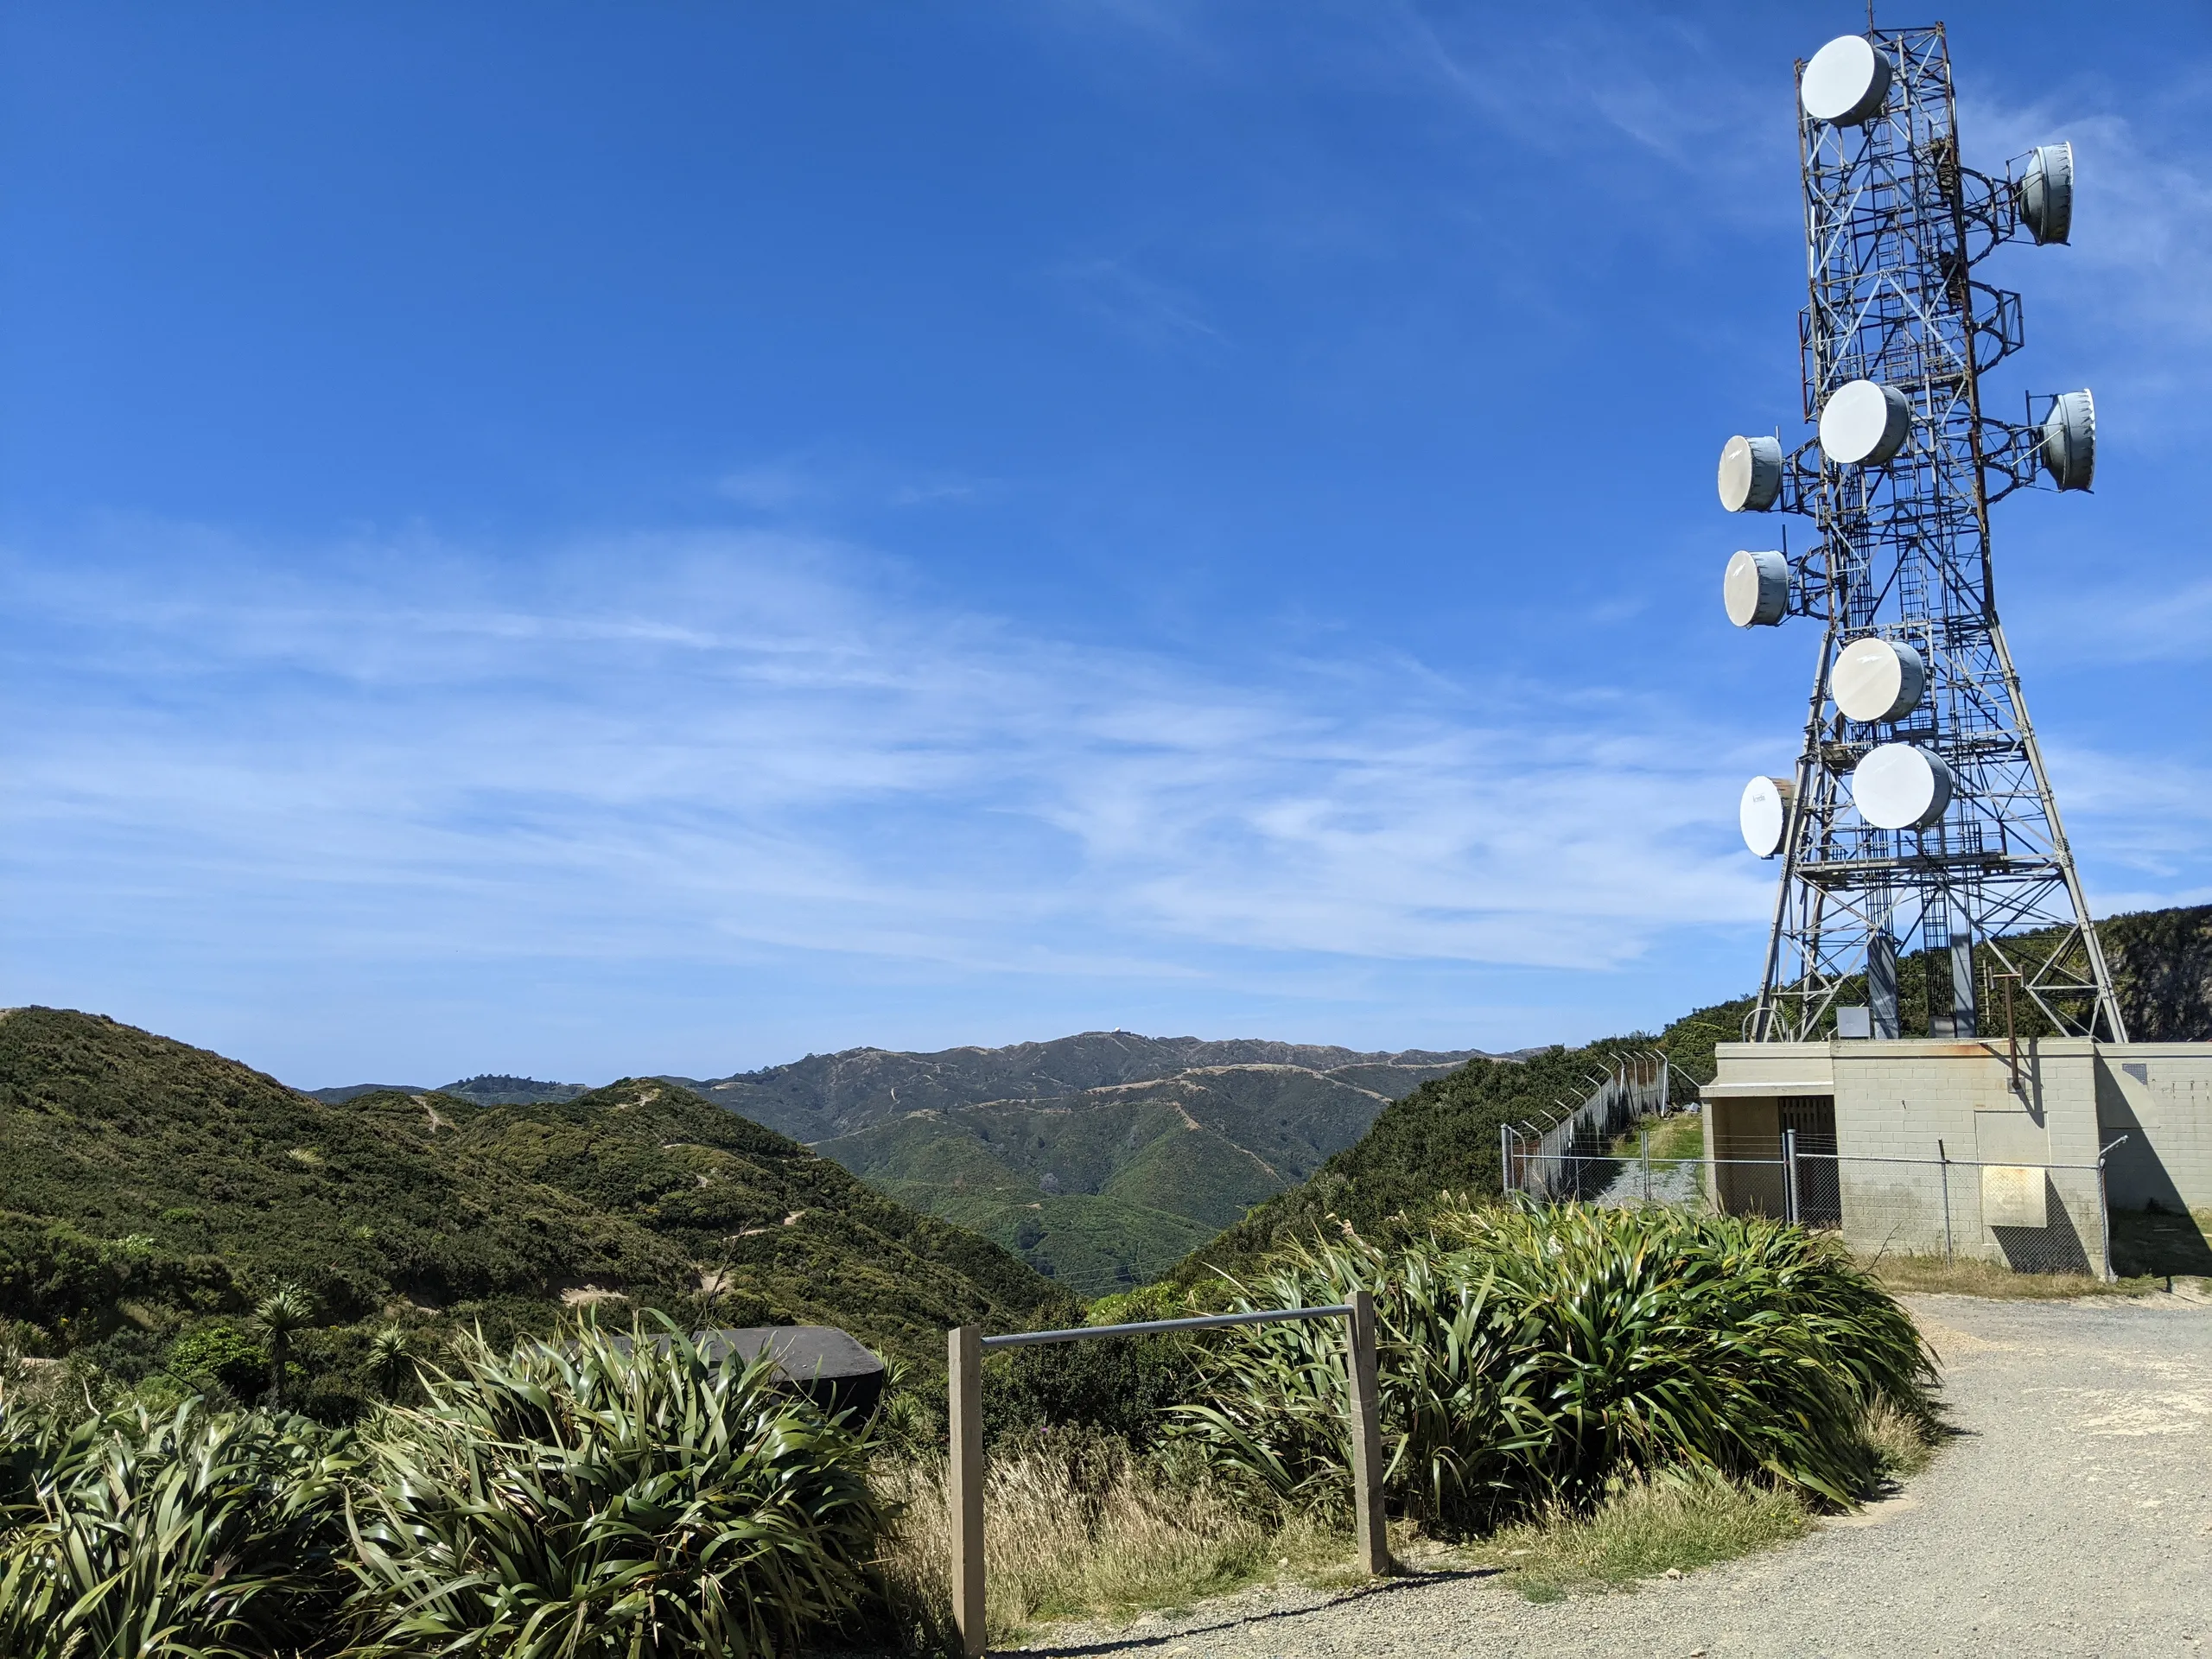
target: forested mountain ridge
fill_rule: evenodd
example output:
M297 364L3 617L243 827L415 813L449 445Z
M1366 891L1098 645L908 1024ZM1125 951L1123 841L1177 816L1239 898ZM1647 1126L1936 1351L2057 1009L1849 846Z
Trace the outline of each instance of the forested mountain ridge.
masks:
M811 1144L895 1200L982 1233L1080 1295L1091 1295L1145 1282L1266 1196L1302 1179L1327 1155L1356 1140L1384 1104L1478 1051L1367 1052L1332 1046L1095 1032L1043 1042L913 1053L862 1047L711 1081L665 1074L660 1080L697 1092L752 1121ZM482 1101L533 1104L583 1092L580 1086L488 1076L448 1087ZM377 1091L359 1087L315 1091L323 1100L358 1099Z
M442 1093L486 1104L531 1103L541 1101L567 1101L590 1092L590 1085L543 1081L505 1074L483 1074L431 1089L411 1085L381 1084L354 1084L301 1091L327 1103L338 1104L372 1093Z
M1452 1068L1458 1058L1426 1053L1382 1056L1309 1046L1122 1037L1121 1042L1152 1048L1104 1056L1115 1063L1165 1065L1189 1054L1261 1052L1299 1056L1187 1065L1162 1077L1097 1085L1077 1092L906 1109L815 1146L899 1200L979 1230L1084 1296L1141 1285L1260 1200L1303 1179L1325 1157L1357 1140L1389 1102ZM1031 1055L977 1050L958 1082L977 1089L1020 1077L1034 1087L1047 1075ZM1083 1038L1029 1048L1061 1051L1058 1071L1082 1073L1065 1056ZM857 1116L877 1109L865 1088L850 1090ZM949 1088L943 1073L922 1072L942 1092ZM1300 1062L1344 1060L1325 1071Z
M707 1097L804 1142L813 1143L851 1134L906 1113L1006 1102L1063 1098L1109 1086L1158 1080L1198 1068L1281 1065L1320 1073L1373 1065L1447 1069L1480 1051L1364 1052L1333 1046L1249 1039L1209 1040L1190 1037L1154 1038L1122 1032L1090 1032L1049 1041L989 1048L969 1046L925 1053L859 1048L691 1084Z
M941 1353L944 1326L978 1319L1006 1328L1066 1304L1065 1294L986 1239L892 1202L806 1148L659 1079L629 1079L572 1100L488 1106L444 1094L373 1093L336 1105L312 1099L234 1061L93 1015L34 1007L0 1013L0 1317L25 1321L59 1346L104 1345L110 1362L153 1363L174 1335L200 1320L237 1313L276 1282L300 1282L327 1323L389 1319L484 1321L493 1331L550 1327L563 1303L607 1298L728 1324L820 1321L844 1325L874 1347L927 1363Z
M1196 1245L1273 1193L1303 1179L1330 1154L1356 1141L1389 1101L1447 1068L1363 1061L1327 1073L1282 1063L1199 1066L1162 1079L1099 1087L1071 1096L912 1112L817 1146L887 1194L985 1233L1085 1296L1147 1282Z

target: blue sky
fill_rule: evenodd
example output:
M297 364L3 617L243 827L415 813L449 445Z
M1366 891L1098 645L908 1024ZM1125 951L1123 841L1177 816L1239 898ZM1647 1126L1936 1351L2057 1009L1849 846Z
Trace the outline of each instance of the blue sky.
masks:
M1719 572L1743 537L1711 483L1726 435L1795 424L1802 270L1789 64L1865 17L1854 4L1541 7L1048 0L880 4L11 6L0 18L1 1001L85 1007L237 1055L302 1085L508 1070L592 1082L650 1070L711 1075L848 1046L998 1043L1096 1027L1407 1046L1516 1046L1646 1026L1753 982L1773 871L1744 854L1732 820L1741 780L1790 756L1818 639L1802 625L1747 639L1721 615ZM1997 510L2000 599L2099 911L2212 899L2212 758L2202 690L2212 628L2202 492L2212 334L2212 16L2200 5L2012 5L1949 9L1970 163L2070 137L2082 181L2073 248L2005 250L1985 273L2025 293L2029 346L1988 394L2094 386L2102 448L2095 495L2018 497Z

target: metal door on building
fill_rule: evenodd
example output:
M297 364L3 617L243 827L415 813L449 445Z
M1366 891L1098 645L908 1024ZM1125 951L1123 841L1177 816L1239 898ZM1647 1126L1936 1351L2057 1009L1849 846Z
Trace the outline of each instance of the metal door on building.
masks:
M1834 1103L1833 1096L1784 1096L1778 1101L1779 1127L1784 1134L1784 1146L1795 1147L1794 1180L1796 1219L1806 1226L1834 1228L1842 1225Z

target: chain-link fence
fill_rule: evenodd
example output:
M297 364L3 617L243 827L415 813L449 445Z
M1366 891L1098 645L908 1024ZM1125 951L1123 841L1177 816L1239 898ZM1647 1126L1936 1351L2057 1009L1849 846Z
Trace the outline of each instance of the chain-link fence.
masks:
M1614 1205L1655 1204L1764 1215L1838 1233L1855 1253L1866 1256L1913 1255L1991 1261L2024 1273L2079 1273L2109 1278L2109 1223L2101 1166L2005 1165L1959 1160L1856 1157L1798 1151L1789 1137L1782 1158L1656 1159L1637 1153L1550 1154L1515 1149L1505 1162L1509 1186L1533 1196Z
M1533 1119L1501 1128L1501 1148L1506 1165L1505 1185L1549 1198L1584 1198L1593 1195L1580 1185L1583 1163L1599 1154L1631 1124L1667 1109L1672 1091L1672 1064L1663 1053L1656 1052L1616 1054L1608 1072L1592 1071L1585 1081L1593 1086L1580 1101L1560 1100Z

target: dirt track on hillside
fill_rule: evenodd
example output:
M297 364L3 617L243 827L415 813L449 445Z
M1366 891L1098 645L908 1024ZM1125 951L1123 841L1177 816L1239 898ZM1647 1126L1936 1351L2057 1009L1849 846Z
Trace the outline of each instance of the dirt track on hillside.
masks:
M2000 1302L1943 1295L1908 1300L1944 1363L1946 1402L1958 1438L1897 1497L1774 1552L1620 1593L1535 1605L1486 1576L1440 1573L1334 1597L1294 1586L1265 1587L1123 1630L1062 1628L1024 1651L1084 1659L1382 1659L1385 1656L1543 1656L1545 1659L1944 1656L2212 1656L2212 1310L2166 1298Z

